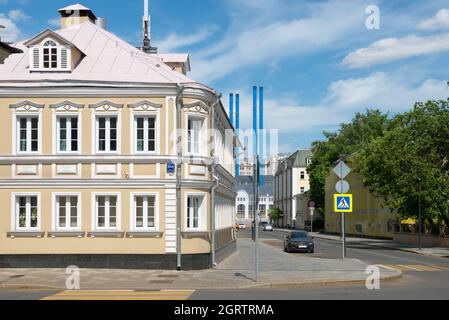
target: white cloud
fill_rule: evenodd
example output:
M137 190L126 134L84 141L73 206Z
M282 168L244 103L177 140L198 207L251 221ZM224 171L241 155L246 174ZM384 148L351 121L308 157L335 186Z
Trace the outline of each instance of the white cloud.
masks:
M382 39L373 43L367 47L356 50L345 57L342 63L345 66L351 68L366 68L374 65L383 64L416 56L429 55L442 52L449 51L449 33L438 35L421 37L413 35L402 38L390 38Z
M441 9L435 16L430 19L426 20L422 22L418 25L418 29L423 30L432 30L445 29L449 29L449 9Z
M4 26L6 28L4 29L0 29L0 32L1 40L7 42L14 42L18 40L21 34L21 31L14 21L4 15L4 14L0 13L0 25Z
M22 11L23 10L17 9L15 10L13 10L9 11L8 15L11 20L16 22L17 21L23 20L27 20L31 18Z
M157 41L157 45L160 52L164 52L166 53L173 52L179 48L185 47L199 43L207 39L211 36L217 31L217 27L214 26L210 27L204 28L195 33L187 35L181 35L174 33L172 33L167 37L161 41Z
M275 61L285 58L290 58L312 53L320 50L333 49L337 46L343 45L343 40L346 40L346 36L350 31L354 36L359 32L363 32L364 6L360 1L339 1L335 0L322 3L315 3L308 8L306 17L293 19L273 21L273 19L262 22L258 20L256 25L251 21L236 21L223 39L212 46L192 53L192 59L195 66L192 72L192 77L203 82L207 82L221 78L238 69L260 64L271 64ZM258 16L256 11L253 16Z
M390 74L378 72L362 78L358 78L341 80L331 83L325 95L316 104L304 105L292 98L285 99L270 98L270 90L266 90L265 108L266 112L266 129L279 129L280 134L289 134L296 133L300 136L318 130L328 130L343 122L349 121L358 112L373 108L377 108L387 112L401 112L411 109L416 102L434 99L448 99L449 91L444 80L428 79L416 84L410 82L399 74ZM242 129L251 128L252 120L252 109L248 107L241 107L241 121ZM252 106L252 97L250 92L241 91L241 106Z

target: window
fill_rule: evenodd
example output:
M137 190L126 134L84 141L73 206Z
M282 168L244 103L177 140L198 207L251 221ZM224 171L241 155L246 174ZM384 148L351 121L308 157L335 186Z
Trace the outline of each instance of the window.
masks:
M152 195L151 196L143 195L135 195L134 198L134 230L157 230L157 206L156 208L157 203L156 196Z
M58 68L58 50L57 45L54 41L50 40L48 40L48 41L44 43L43 54L43 68L46 69L54 69Z
M135 137L135 152L156 152L156 116L135 116L135 131L134 135Z
M98 116L97 119L97 152L117 152L118 142L118 116Z
M62 45L58 44L55 40L48 38L37 45L32 46L30 52L30 72L37 71L43 72L58 71L70 71L71 67L71 49Z
M39 151L39 117L32 117L26 116L28 117L17 117L17 125L18 147L18 151L22 153L34 153Z
M305 188L303 187L300 188L300 192L301 194L305 193Z
M305 172L303 171L301 171L300 175L300 179L303 180L305 180Z
M194 118L189 118L188 121L188 130L187 135L188 135L187 139L188 147L188 153L191 154L195 155L199 155L201 151L200 145L201 141L201 133L203 124L203 120L202 119Z
M77 152L79 151L79 142L78 121L78 117L76 116L67 117L57 117L57 142L58 152L64 153Z
M186 225L186 229L189 230L198 230L202 227L201 226L202 221L200 219L202 200L203 202L203 197L197 196L188 196L187 199L187 204Z
M15 196L15 214L16 230L20 231L35 230L39 230L40 226L39 222L39 199L37 195L26 195L21 196Z
M74 230L79 229L80 225L79 217L80 215L80 205L79 196L67 195L59 195L55 197L55 213L56 211L55 220L55 224L56 230Z
M237 210L237 217L242 219L245 218L246 211L246 207L243 205L238 205Z
M96 196L96 202L95 200L96 208L96 229L118 229L118 210L119 212L118 203L118 196Z

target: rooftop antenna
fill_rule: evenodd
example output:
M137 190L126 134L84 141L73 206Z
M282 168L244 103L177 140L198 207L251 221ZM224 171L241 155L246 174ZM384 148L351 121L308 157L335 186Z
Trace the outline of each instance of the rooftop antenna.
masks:
M144 6L143 27L143 44L142 51L146 53L155 54L157 54L157 48L155 47L151 47L151 18L149 14L149 0L144 0Z

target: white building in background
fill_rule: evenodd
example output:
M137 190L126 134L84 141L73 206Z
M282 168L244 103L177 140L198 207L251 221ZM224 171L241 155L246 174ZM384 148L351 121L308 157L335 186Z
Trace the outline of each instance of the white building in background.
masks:
M264 160L263 169L261 167L261 174L265 176L274 176L276 173L278 167L278 163L289 156L286 154L280 154L275 156L274 156ZM239 174L241 176L254 176L254 158L246 158L248 159L241 160L239 164L240 169Z
M290 156L279 163L275 177L274 206L280 209L283 213L283 217L277 223L284 227L296 227L297 200L299 196L310 190L310 183L307 168L312 159L312 152L309 148L304 150L298 150Z
M254 191L253 176L239 176L237 180L236 188L237 192L236 203L236 222L241 223L251 223L254 218ZM274 199L274 176L263 176L264 184L259 187L259 209L261 213L261 221L269 221L268 212L273 207Z

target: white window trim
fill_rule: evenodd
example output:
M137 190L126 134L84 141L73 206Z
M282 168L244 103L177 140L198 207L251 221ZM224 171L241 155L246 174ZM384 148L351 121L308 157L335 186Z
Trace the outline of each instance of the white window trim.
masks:
M184 231L187 232L203 232L207 231L207 201L208 201L206 193L200 193L187 193L185 194L184 203ZM199 210L199 227L197 228L187 228L188 204L188 198L191 197L200 197L203 199L201 203L201 206Z
M52 193L52 232L62 232L81 231L82 227L82 212L81 214L82 206L82 197L81 193ZM68 227L62 228L58 227L58 223L59 213L57 210L57 203L56 201L58 197L78 197L77 214L77 227L73 228L74 227Z
M11 230L15 232L41 232L41 193L11 193ZM37 206L38 210L37 215L38 222L36 228L19 228L18 219L18 208L19 206L17 200L18 197L37 197Z
M137 111L131 111L130 122L130 127L131 147L131 151L133 155L149 155L160 154L161 137L160 132L160 110L156 111L141 112ZM137 142L136 121L136 117L154 117L156 125L155 128L155 151L137 151Z
M184 150L185 150L184 154L188 156L207 156L206 152L208 145L207 135L208 127L207 116L201 114L193 113L186 113L185 120L185 128L184 132L185 136ZM199 144L199 153L189 152L188 145L188 123L190 119L201 120L203 124L200 131Z
M55 111L53 115L53 155L80 155L82 152L82 112L61 112ZM59 151L60 147L59 138L60 134L59 127L59 118L66 117L72 118L77 116L78 120L78 151Z
M121 193L116 193L110 192L112 193L104 192L95 192L93 193L92 194L92 214L91 227L92 231L97 232L95 231L102 232L106 232L110 231L114 232L121 231ZM117 226L114 228L98 228L97 225L98 218L97 203L97 197L99 196L116 196L117 198Z
M92 153L100 155L121 155L121 112L99 112L93 111L92 114ZM98 117L117 117L117 151L99 151L98 130L99 132L98 121Z
M147 193L146 192L140 193L139 191L135 193L130 193L130 213L131 211L130 220L130 224L131 228L130 228L132 232L158 232L160 229L160 214L159 207L160 209L159 202L159 193L155 192L151 192ZM155 196L155 228L136 228L136 214L135 197L139 196L148 197Z
M13 124L12 123L13 133L12 137L13 143L13 155L42 155L42 112L40 109L39 111L27 112L15 111L12 118ZM18 119L23 117L29 118L34 117L38 117L38 151L24 152L20 150L20 135L19 131L21 126L18 126Z
M31 47L30 50L29 59L30 71L50 72L65 71L70 71L72 66L72 53L71 48L60 44L58 41L51 37L47 37L39 44ZM52 41L57 45L54 47L47 47L50 48L57 48L57 67L55 68L49 67L51 68L44 68L44 48L44 44L48 41ZM67 68L62 68L62 51L64 48L67 52ZM33 55L36 48L38 49L39 61L39 67L34 69L34 59Z

